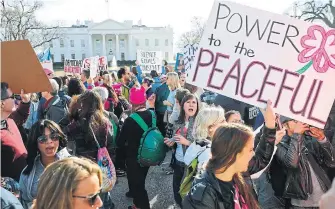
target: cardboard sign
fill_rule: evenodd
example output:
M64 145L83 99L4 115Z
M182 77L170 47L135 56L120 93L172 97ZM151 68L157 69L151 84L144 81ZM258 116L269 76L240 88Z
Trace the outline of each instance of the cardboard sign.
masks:
M52 90L51 85L33 49L28 40L20 40L16 41L1 42L1 82L7 82L10 88L14 93L19 94L23 88L26 93L31 93L47 91L49 92Z
M64 72L69 73L75 73L79 74L81 73L81 69L83 61L81 60L66 59L64 63Z
M193 84L227 96L262 108L266 107L266 101L271 100L277 113L320 128L324 127L335 96L335 29L326 28L286 16L260 10L225 1L215 1L203 35L194 65L189 72L187 81Z
M192 67L192 63L193 65L195 57L196 53L197 49L198 51L199 45L197 44L189 44L185 45L183 50L184 58L184 68L186 72L190 70Z
M160 51L146 51L138 50L137 53L137 59L140 63L140 66L143 72L148 73L149 73L153 70L158 71L156 72L161 73L162 67L162 52Z

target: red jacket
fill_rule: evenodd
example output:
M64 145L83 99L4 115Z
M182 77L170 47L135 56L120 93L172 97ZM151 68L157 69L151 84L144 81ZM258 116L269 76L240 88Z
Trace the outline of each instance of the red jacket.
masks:
M10 177L19 182L20 175L22 171L26 165L27 151L22 140L21 135L19 131L18 126L22 126L29 114L30 103L25 104L21 103L16 111L11 114L7 120L7 125L8 129L0 130L1 142L1 177Z

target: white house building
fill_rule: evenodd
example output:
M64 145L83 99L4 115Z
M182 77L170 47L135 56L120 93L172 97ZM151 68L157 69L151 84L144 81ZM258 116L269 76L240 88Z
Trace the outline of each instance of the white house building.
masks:
M99 55L100 56L107 56L108 61L111 61L112 57L115 56L117 60L136 60L136 56L137 50L158 51L162 51L163 59L169 61L173 60L173 30L170 26L166 27L148 27L141 24L141 22L137 25L133 25L132 21L117 22L111 19L108 19L99 23L94 23L86 21L84 26L79 24L69 27L62 28L63 35L61 39L53 40L50 44L52 57L54 62L62 62L66 59L83 59L87 57Z

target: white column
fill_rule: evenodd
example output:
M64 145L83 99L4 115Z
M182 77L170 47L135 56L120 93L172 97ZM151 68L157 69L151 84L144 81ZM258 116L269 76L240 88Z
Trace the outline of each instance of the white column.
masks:
M106 52L106 43L105 38L106 34L102 34L102 43L103 41L102 48L103 46L102 52L102 56L106 56L107 55Z
M87 56L86 54L87 57L91 57L93 52L92 39L92 34L89 34L88 43L89 52Z
M132 36L130 33L128 36L128 60L132 60L132 47L133 41L132 40Z
M115 56L117 61L119 58L119 53L120 55L119 50L119 38L118 34L114 35L116 36L116 51Z

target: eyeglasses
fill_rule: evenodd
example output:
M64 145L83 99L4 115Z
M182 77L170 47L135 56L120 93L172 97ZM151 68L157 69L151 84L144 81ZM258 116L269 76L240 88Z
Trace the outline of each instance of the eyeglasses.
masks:
M53 141L58 141L60 136L58 133L52 133L48 135L43 135L37 138L37 141L42 144L46 143L48 139L48 138L52 140Z
M21 96L18 94L11 94L13 95L0 99L3 100L12 99L21 100Z
M244 120L232 120L231 123L237 123L244 124Z
M89 196L81 196L73 195L72 197L76 198L87 199L89 204L93 207L93 206L96 202L96 201L99 196L101 192L101 189L99 192L93 195Z

